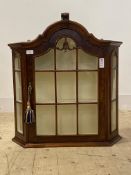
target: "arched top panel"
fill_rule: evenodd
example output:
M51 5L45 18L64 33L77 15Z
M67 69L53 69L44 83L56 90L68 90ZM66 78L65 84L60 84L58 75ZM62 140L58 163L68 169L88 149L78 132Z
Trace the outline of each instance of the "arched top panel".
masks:
M103 40L97 39L94 35L90 33L80 24L76 22L69 20L69 14L65 13L61 15L62 18L63 19L47 27L45 31L35 39L31 41L25 42L8 44L13 49L23 48L24 49L31 49L40 48L38 49L43 48L47 50L49 48L53 47L58 39L60 37L65 36L63 35L70 37L75 40L78 45L86 50L88 49L90 52L90 48L93 46L95 51L98 48L110 46L120 47L121 42L115 41Z

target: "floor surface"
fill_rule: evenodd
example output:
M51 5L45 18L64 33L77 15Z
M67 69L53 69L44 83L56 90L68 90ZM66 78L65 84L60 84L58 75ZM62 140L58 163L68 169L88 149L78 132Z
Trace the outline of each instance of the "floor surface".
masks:
M14 125L13 114L1 113L0 116L0 175L131 175L131 111L121 111L120 114L120 134L123 138L118 143L111 147L83 147L51 148L40 148L32 149L34 148L24 149L10 140L14 137Z

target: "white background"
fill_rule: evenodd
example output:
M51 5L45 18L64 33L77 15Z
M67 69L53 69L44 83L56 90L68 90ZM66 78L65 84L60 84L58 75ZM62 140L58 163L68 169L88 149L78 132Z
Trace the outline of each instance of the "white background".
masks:
M66 0L0 0L0 111L12 110L11 104L13 100L12 65L11 55L11 51L6 44L13 42L18 42L35 39L37 35L42 33L48 25L60 20L60 16L61 12L70 12L70 20L76 21L82 24L89 32L94 34L97 38L101 38L105 39L122 41L124 43L120 48L120 59L119 64L120 70L119 74L120 78L119 80L120 84L119 89L119 93L122 100L122 105L129 106L131 98L131 1L129 0Z

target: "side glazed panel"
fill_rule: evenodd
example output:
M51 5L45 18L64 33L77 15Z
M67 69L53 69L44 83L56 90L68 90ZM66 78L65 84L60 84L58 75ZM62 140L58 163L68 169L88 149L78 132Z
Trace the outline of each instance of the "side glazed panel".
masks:
M117 62L118 62L116 54L113 54L112 58L111 59L111 132L115 131L117 129L118 119L117 121L118 115L117 117L118 113L117 111L118 109L118 98L117 100L118 92L117 86L118 74L118 67Z
M14 83L15 88L14 86L15 92L14 90L15 96L15 106L16 112L15 110L16 122L16 129L18 133L23 134L23 108L22 93L22 84L21 69L21 58L19 53L17 52L15 52L14 57L14 78L15 82L14 80L15 84Z

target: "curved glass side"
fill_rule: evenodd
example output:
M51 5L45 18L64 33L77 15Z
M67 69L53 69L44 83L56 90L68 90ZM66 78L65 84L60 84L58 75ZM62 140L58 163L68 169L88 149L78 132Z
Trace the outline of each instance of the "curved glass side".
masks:
M15 87L15 102L16 114L15 112L16 116L16 124L17 132L21 133L22 135L23 133L23 119L22 104L23 106L22 97L22 86L21 71L21 63L20 54L17 52L15 52L14 63L14 71Z
M115 55L113 55L111 59L111 132L115 131L117 128L117 78L118 80L117 73L117 56Z

